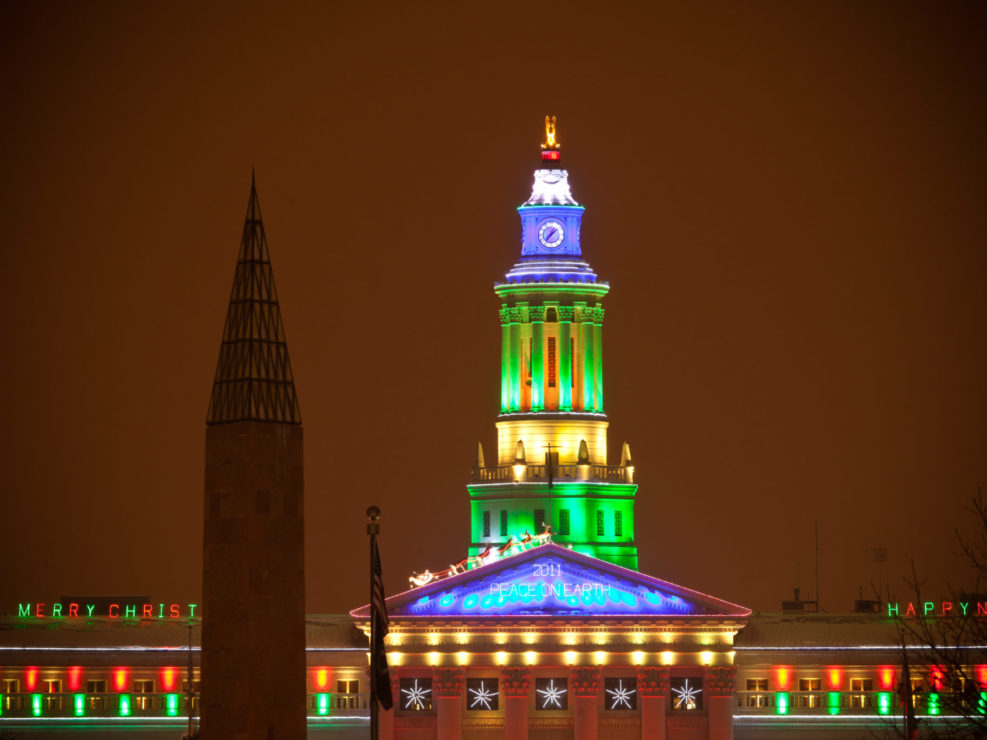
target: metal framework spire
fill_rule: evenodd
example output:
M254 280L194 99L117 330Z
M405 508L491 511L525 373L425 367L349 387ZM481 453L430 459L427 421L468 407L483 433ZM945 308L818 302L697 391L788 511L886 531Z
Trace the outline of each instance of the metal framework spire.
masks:
M294 424L301 424L301 419L261 214L253 175L242 238L207 417L208 425L250 420Z

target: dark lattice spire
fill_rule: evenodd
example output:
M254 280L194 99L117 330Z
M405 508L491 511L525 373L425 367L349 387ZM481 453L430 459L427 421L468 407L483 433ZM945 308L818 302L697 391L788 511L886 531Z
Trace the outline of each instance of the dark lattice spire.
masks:
M209 407L207 425L249 420L301 424L301 419L261 214L253 176L243 234Z

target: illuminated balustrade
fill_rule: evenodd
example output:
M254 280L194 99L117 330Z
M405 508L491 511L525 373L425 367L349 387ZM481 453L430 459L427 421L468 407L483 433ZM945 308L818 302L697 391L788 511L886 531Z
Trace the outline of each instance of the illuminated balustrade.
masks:
M308 695L308 712L310 716L364 716L368 713L369 703L369 694L363 693L319 692Z
M178 693L99 693L67 692L42 694L38 693L3 694L0 700L0 714L8 718L113 717L120 716L135 717L171 717L187 715L188 708L186 695ZM193 713L198 713L198 697L194 697L192 704Z
M551 466L551 478L553 482L580 481L613 481L625 483L633 483L633 466L586 464L559 464ZM547 482L549 478L548 466L541 464L536 465L526 464L512 464L478 467L473 469L473 482Z
M886 716L900 714L901 710L900 700L894 692L888 691L861 692L857 691L813 691L803 692L795 691L737 690L736 695L736 706L742 708L744 712L771 714L806 714L817 715L821 714L878 715Z

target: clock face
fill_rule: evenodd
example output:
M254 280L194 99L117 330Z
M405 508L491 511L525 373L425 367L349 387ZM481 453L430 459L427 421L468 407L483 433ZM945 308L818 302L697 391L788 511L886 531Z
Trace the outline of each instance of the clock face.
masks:
M552 249L559 247L564 239L564 230L562 225L558 220L551 219L546 221L540 226L538 234L539 241L545 248Z

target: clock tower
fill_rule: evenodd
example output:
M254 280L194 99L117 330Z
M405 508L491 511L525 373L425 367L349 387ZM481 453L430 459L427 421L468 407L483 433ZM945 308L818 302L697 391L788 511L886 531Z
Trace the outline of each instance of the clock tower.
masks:
M560 166L560 145L556 138L555 117L546 117L546 138L530 196L518 209L521 221L521 257L494 290L501 302L500 313L502 358L500 414L497 421L497 455L488 466L481 444L472 481L468 486L471 509L471 556L508 545L509 541L550 528L554 542L625 567L637 569L637 553L634 538L634 498L637 489L628 444L622 446L619 464L608 464L607 435L608 421L604 412L602 372L602 301L609 290L583 258L579 231L584 209L571 194L567 171Z

